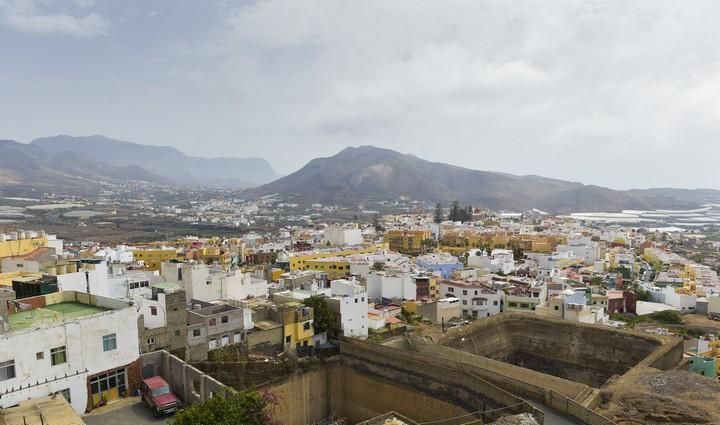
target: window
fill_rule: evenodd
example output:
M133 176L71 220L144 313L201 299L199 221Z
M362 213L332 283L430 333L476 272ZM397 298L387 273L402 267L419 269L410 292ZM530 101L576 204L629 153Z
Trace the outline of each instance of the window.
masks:
M291 342L291 336L286 336L285 341L288 344L292 343Z
M508 305L510 307L517 307L517 303L515 302L509 302Z
M3 381L15 378L16 374L15 373L15 367L14 360L9 360L11 361L0 362L0 381Z
M494 306L497 306L498 305L498 301L496 300L494 300L493 303Z
M462 293L462 295L467 295L467 290L463 290Z
M178 272L178 276L177 280L180 281L184 280L181 278L183 277L182 274L182 268L178 268L177 270Z
M175 336L180 336L180 330L175 330L174 333Z
M223 335L221 338L221 346L224 346L222 347L229 345L230 341L230 339L229 335Z
M209 319L209 326L216 326L216 318L211 318L213 319Z
M153 316L157 316L157 307L155 306L150 306L150 314Z
M201 331L198 329L194 329L193 332L193 337L197 337L201 336Z
M242 334L240 333L235 333L234 336L233 341L234 343L238 343L242 342Z
M365 297L361 297L361 302L365 302Z
M462 304L464 305L467 305L467 300L462 300Z
M121 393L126 390L125 369L117 369L106 374L98 375L90 380L91 394L105 393L112 388L117 388Z
M529 308L529 304L525 303L521 303L520 306L520 308L527 309Z
M359 302L357 297L356 299L355 297L354 302L357 303Z
M41 352L37 352L36 355L36 360L43 360L44 358L44 353L42 350Z
M104 352L115 350L117 348L116 335L115 333L107 335L106 335L102 337L103 349Z
M559 306L555 305L557 306L554 306L555 311L556 310L559 310Z
M449 292L454 292L454 289L456 288L450 287L448 289Z
M478 295L478 291L476 289L474 292L474 295Z
M217 348L218 342L217 344L217 339L214 338L209 340L209 349L212 349L210 350Z
M60 346L62 347L57 347L50 350L51 358L51 365L53 366L65 363L67 362L66 346Z
M310 322L305 322L303 325L303 329L306 331L310 329Z
M222 316L221 319L221 323L228 323L228 316Z
M151 337L147 339L147 344L150 345L157 343L156 342L156 341L155 337Z

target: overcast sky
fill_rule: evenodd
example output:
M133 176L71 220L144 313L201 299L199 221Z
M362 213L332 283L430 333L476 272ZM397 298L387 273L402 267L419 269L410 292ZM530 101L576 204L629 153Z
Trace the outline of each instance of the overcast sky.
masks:
M0 0L0 137L27 142L37 137L58 134L86 135L97 134L146 144L172 145L189 154L203 156L258 156L267 158L279 174L291 173L313 157L331 155L349 145L371 144L471 168L555 177L618 188L670 186L720 188L717 166L720 156L720 1L619 1L287 0L248 1L172 0Z

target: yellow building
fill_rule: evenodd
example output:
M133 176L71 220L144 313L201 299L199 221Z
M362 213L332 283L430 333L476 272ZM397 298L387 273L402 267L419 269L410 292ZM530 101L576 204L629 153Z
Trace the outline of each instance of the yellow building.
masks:
M383 243L384 244L376 244L353 249L339 250L316 251L298 252L290 253L290 270L310 270L306 266L306 262L323 258L338 257L344 257L359 254L368 254L387 249L387 244Z
M313 322L313 309L297 302L292 302L276 307L278 308L272 312L272 320L283 324L283 333L284 337L283 344L285 348L291 350L303 346L313 346L312 339L314 335Z
M22 278L37 279L42 277L42 273L38 273L21 271L16 271L14 272L0 273L0 286L5 286L12 287L12 281L16 279Z
M133 256L135 261L143 261L145 265L145 269L151 271L156 271L160 270L161 264L164 262L172 260L177 258L177 251L173 248L159 248L157 249L149 249L133 250Z
M48 240L46 236L37 236L39 237L0 241L0 258L22 256L30 253L39 248L48 247Z
M303 270L319 271L327 274L329 279L332 280L343 278L349 276L350 272L350 262L342 257L331 257L329 258L325 258L309 260L305 261L305 264Z
M206 264L217 264L221 266L229 266L231 261L231 257L230 253L221 248L217 247L205 247L195 250L195 259Z
M428 229L423 229L419 230L390 230L385 233L384 240L388 245L390 250L402 253L408 255L416 256L422 254L425 248L424 243L427 240L432 239L432 232Z

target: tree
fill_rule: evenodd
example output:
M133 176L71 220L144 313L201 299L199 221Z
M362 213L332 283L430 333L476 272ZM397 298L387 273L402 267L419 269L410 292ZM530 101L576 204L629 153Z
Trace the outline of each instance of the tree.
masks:
M313 323L315 334L320 334L326 332L332 328L334 320L333 319L333 315L329 307L326 299L322 296L312 296L302 301L304 305L313 308Z
M444 219L443 210L442 206L439 202L436 206L434 216L434 222L439 224L440 223L445 220Z
M385 268L385 264L382 262L381 262L377 261L379 262L374 262L372 266L372 270L377 271L383 271Z
M591 285L593 286L602 287L604 288L605 287L605 283L602 277L598 276L594 276L591 280Z
M376 232L380 233L384 231L385 230L381 223L380 223L379 219L377 215L376 214L373 218L373 225Z
M188 407L177 412L172 422L173 425L198 425L202 424L227 425L243 424L252 425L268 425L278 423L272 419L272 410L278 403L276 396L269 392L259 392L251 387L240 391L231 390L224 397L219 394L203 402L193 404Z
M458 201L453 201L450 206L449 216L449 220L454 221L452 222L460 221L460 217L461 215L460 210L460 206Z

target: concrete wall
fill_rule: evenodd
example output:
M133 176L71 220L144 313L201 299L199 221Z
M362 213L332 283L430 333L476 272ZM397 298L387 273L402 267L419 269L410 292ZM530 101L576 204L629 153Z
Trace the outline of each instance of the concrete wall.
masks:
M617 330L609 328L517 313L505 313L451 332L441 339L439 343L478 355L513 364L547 374L586 384L598 388L612 376L624 374L664 345L664 340L651 335Z
M223 384L177 357L170 354L166 351L151 352L140 356L141 368L144 377L159 375L163 377L169 384L173 392L175 392L185 405L204 401L215 395L224 394L229 388Z

